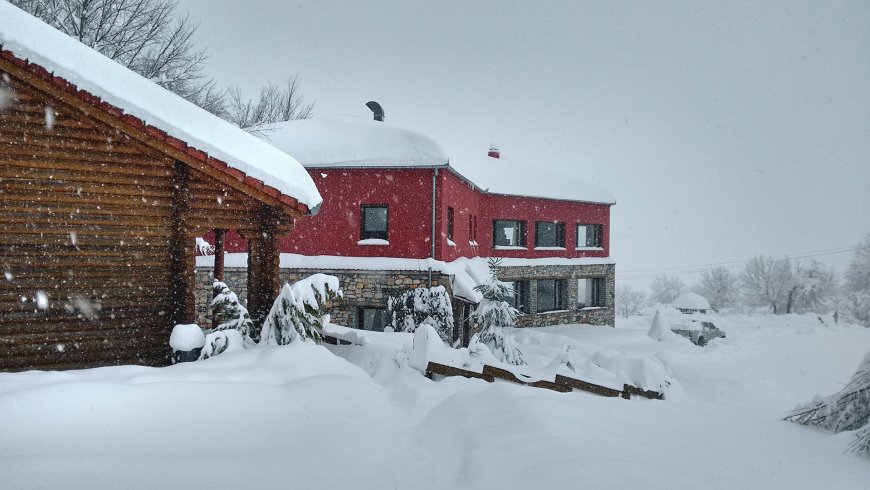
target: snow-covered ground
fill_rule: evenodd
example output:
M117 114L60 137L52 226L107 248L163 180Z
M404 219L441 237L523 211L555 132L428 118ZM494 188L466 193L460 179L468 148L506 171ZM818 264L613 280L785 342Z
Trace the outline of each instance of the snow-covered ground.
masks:
M435 383L402 362L411 335L365 333L365 346L290 345L227 353L205 361L166 368L116 367L73 372L0 374L0 487L9 488L551 488L868 488L870 460L844 453L852 433L832 434L779 420L786 411L818 394L831 394L842 387L870 347L870 329L821 322L813 315L793 316L730 316L720 322L728 336L700 349L681 337L658 343L646 336L651 317L622 321L618 327L562 326L515 331L531 367L547 365L568 342L576 352L600 351L661 358L678 382L665 401L605 398L581 392L564 394L499 382L449 378Z

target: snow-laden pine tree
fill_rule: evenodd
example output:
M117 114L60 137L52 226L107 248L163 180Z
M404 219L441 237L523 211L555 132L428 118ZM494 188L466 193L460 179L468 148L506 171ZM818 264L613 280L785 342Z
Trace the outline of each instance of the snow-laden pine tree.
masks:
M219 331L231 329L236 330L245 338L249 340L256 340L258 336L248 311L239 301L238 297L224 282L218 281L214 281L213 286L213 300L210 302L213 309L213 316L220 322L214 329L214 331Z
M444 342L451 342L454 319L450 298L444 286L436 286L431 288L423 287L405 291L389 297L387 304L387 314L391 327L397 332L414 332L419 325L427 323L433 326Z
M514 327L519 311L506 302L505 298L514 294L512 287L507 283L497 279L497 271L500 264L500 259L489 259L490 277L482 284L478 285L475 289L481 293L483 298L472 314L472 320L480 326L479 341L487 346L495 357L501 361L509 364L520 365L526 364L522 354L512 335L503 330L507 327Z
M293 284L285 283L265 320L261 335L260 344L285 345L295 341L310 339L317 341L321 340L326 305L343 296L337 277L323 274L315 274Z
M866 453L870 447L867 433L870 428L870 353L869 351L850 380L842 390L833 395L816 400L798 408L786 415L785 420L791 421L804 425L815 425L835 432L850 431L863 429L857 434L858 438L853 445L853 450Z

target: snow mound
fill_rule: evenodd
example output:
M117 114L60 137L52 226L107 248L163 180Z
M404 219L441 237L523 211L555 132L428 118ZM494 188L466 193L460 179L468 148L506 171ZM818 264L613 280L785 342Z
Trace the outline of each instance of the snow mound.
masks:
M711 306L707 299L700 295L695 293L689 292L690 293L685 293L677 297L672 304L675 308L681 309L700 310L710 310Z
M392 167L443 166L447 164L447 156L438 144L428 136L384 122L349 116L328 116L302 120L287 121L270 126L263 137L277 148L290 154L307 167Z
M314 210L323 200L311 178L298 161L269 144L156 84L6 2L0 2L0 45L17 56L36 64L131 115L169 134L247 174L276 188Z
M654 340L658 341L662 341L673 337L673 334L667 321L661 311L657 310L654 317L648 333L648 336Z

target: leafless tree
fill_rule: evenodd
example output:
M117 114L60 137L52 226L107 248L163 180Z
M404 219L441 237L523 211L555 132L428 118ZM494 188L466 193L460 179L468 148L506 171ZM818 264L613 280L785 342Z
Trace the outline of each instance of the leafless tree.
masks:
M653 303L659 303L666 304L671 303L681 294L685 291L685 283L677 277L673 277L663 274L661 274L655 277L650 287L650 298Z
M255 102L251 100L243 100L239 88L233 88L228 91L225 119L254 134L261 134L269 130L269 125L278 122L299 119L306 119L311 117L313 109L313 104L304 104L300 92L300 83L297 77L288 79L284 88L271 83L261 89L259 99Z
M870 327L870 233L868 233L858 247L845 275L845 288L846 292L845 299L843 304L851 317L866 327Z
M733 306L737 303L739 297L738 280L737 276L725 267L719 266L703 271L701 277L701 281L695 289L701 295L708 299L712 307L716 310Z
M187 16L176 18L176 0L11 0L14 4L68 35L132 70L210 111L219 112L222 105L223 92L215 89L215 82L203 73L206 53L195 48L192 38L196 27Z
M797 311L810 311L821 312L820 310L829 308L838 290L837 277L833 269L813 259L797 262L792 276L793 282L787 297L786 312L789 313Z
M302 102L297 78L288 79L286 90L270 84L263 88L257 103L243 101L238 89L225 90L218 88L214 79L205 75L206 52L195 48L193 37L197 27L188 16L179 17L176 13L177 0L11 0L14 4L64 33L95 49L106 56L207 110L252 132L260 132L267 124L290 119L309 118L314 106Z
M793 275L789 259L776 259L772 257L762 255L749 260L740 276L740 281L742 294L748 304L756 306L770 306L774 314L785 313L788 294L793 285Z
M625 285L616 288L615 295L616 306L619 314L624 318L635 316L640 314L646 299L646 295L643 291L634 289L629 285Z

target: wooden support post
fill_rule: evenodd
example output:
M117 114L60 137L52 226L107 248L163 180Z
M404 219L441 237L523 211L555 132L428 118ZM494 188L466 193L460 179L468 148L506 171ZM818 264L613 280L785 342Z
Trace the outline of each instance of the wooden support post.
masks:
M189 211L189 169L184 163L176 161L173 168L172 185L172 204L170 250L170 266L171 270L170 285L171 296L170 303L170 328L176 324L193 323L195 319L195 253L193 237L190 233L187 218Z
M279 222L276 218L276 211L265 206L260 213L260 219L256 230L249 234L248 241L249 245L248 266L248 311L255 324L261 323L267 315L280 290L280 270L279 266L280 252Z
M215 247L214 254L214 272L213 270L214 279L218 281L224 281L224 238L226 230L222 229L215 229L214 232Z

